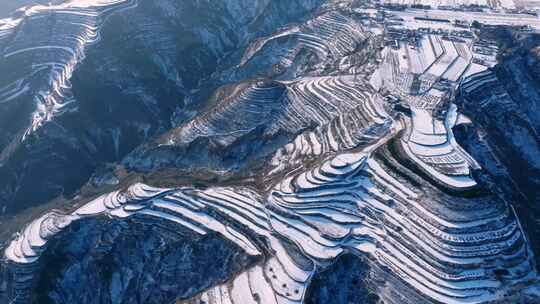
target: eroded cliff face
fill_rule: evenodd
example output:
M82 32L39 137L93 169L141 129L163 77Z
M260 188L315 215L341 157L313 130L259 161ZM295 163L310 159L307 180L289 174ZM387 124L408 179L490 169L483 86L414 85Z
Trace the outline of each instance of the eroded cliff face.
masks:
M535 104L537 91L533 48L526 47L497 62L497 40L486 41L478 31L426 31L424 27L384 30L384 25L351 2L228 1L216 3L209 1L166 1L115 3L99 28L99 38L84 54L62 92L71 92L73 111L53 111L25 134L23 144L4 151L6 178L19 177L5 197L15 197L32 185L29 173L44 168L40 156L25 166L26 151L45 152L62 162L49 161L35 187L44 191L27 194L45 199L52 189L69 179L71 173L80 179L70 181L78 196L65 198L62 210L48 209L17 227L13 221L2 224L21 231L5 242L0 270L0 301L19 303L172 303L192 304L329 303L509 303L538 301L537 241L531 238L537 231L538 132L535 113L526 110ZM48 11L42 20L67 18ZM11 93L24 86L24 81L1 92ZM58 142L70 144L71 150L62 149ZM23 206L12 206L5 212L14 212ZM72 172L62 168L86 167ZM89 184L79 188L94 172Z

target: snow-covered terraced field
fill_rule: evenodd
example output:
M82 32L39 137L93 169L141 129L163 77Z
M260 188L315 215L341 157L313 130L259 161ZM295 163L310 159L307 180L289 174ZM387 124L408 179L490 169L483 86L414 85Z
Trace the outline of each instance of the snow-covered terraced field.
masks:
M157 162L173 160L170 165L152 167L147 175L132 173L145 182L119 187L68 211L53 210L32 221L10 240L3 252L9 273L13 275L13 304L29 303L49 251L70 233L78 233L80 226L96 218L130 227L147 224L195 242L218 236L254 261L201 289L190 286L189 298L182 298L180 303L233 304L307 303L306 292L316 272L332 265L341 255L352 253L364 258L374 276L386 278L375 283L378 295L385 303L430 304L517 303L525 286L538 286L538 276L530 245L512 206L495 191L478 184L472 174L480 165L455 141L453 127L471 120L459 113L454 100L456 89L469 94L497 79L472 49L474 36L429 31L407 32L395 41L386 41L360 25L361 18L346 10L326 10L305 22L280 28L275 34L257 39L244 53L237 68L249 74L250 64L266 56L265 50L287 40L277 59L284 73L256 77L222 86L215 94L208 107L148 145L151 151L173 147L162 154L156 153ZM85 47L98 39L103 13L131 5L135 2L103 2L73 1L70 5L26 10L26 23L11 19L0 25L1 55L32 63L35 55L41 64L13 75L0 91L0 105L32 90L27 76L52 75L48 84L56 90L41 94L45 118L69 102L69 78L78 61L83 60ZM213 170L213 156L233 159L229 178L220 176L198 183L200 177L177 164L183 147L195 147L186 153L200 153L207 170ZM167 79L181 86L179 73L161 58L174 58L176 44L167 37L164 49L151 49L158 68L169 71ZM369 73L355 75L338 67L354 56L371 56ZM432 6L487 5L496 8L511 8L513 1L484 2L480 1L422 1ZM237 155L249 150L265 150L250 160L259 164L244 167L255 172L232 172L243 165L226 148L240 145ZM51 30L66 31L59 41L28 41L22 33L29 29L45 33ZM55 13L72 26L45 27ZM185 175L191 186L185 186L167 174L175 169ZM160 32L161 23L149 21L145 30ZM128 161L146 163L143 154L132 153ZM164 189L149 185L156 183L174 185ZM417 1L393 1L403 4L421 4ZM218 152L202 150L216 144ZM377 40L374 49L364 46ZM310 65L305 69L295 69L302 64ZM482 99L479 108L491 101ZM135 34L129 40L147 36Z
M495 1L483 0L431 0L427 1L411 0L383 0L382 3L387 4L415 5L428 5L432 7L451 7L468 6L472 5L488 7L495 9L501 8L508 9L512 9L516 7L516 1L510 0L499 0Z
M198 137L219 136L224 144L233 141L238 137L251 131L257 126L262 124L269 123L276 119L280 109L286 105L287 90L285 86L277 82L272 82L258 81L260 82L251 83L234 88L234 92L224 99L220 101L219 107L205 113L194 120L192 120L186 125L181 127L177 134L171 135L175 138L180 138L184 143L188 143L194 140ZM242 120L237 119L238 113L243 113L244 116ZM168 144L174 144L172 138Z
M118 191L103 195L67 215L56 212L49 213L31 223L6 249L5 256L19 272L21 282L18 290L23 294L42 253L46 249L48 241L75 222L85 218L106 215L112 219L131 218L137 221L156 222L167 222L182 228L178 232L202 235L213 232L235 244L250 256L260 256L263 252L273 252L272 256L235 277L231 282L211 288L195 298L208 303L256 303L264 295L264 303L303 303L306 288L316 268L327 265L344 251L350 251L371 256L380 267L384 267L426 298L443 303L478 303L498 299L514 285L503 284L495 273L495 269L506 269L505 281L518 284L535 276L525 239L513 213L505 203L492 196L474 199L475 206L482 206L482 213L468 207L472 199L452 198L442 195L435 201L428 199L420 189L413 190L405 179L393 175L387 166L398 163L376 143L360 151L339 154L306 171L295 173L278 182L265 197L251 189L240 187L210 188L202 191L192 188L164 189L136 184L123 191ZM270 251L261 248L260 238L265 239ZM285 245L280 239L285 239L295 245Z
M480 88L485 85L487 85L491 82L497 82L498 80L493 72L486 70L482 70L484 71L469 76L469 77L465 78L461 86L460 85L460 90L466 93L470 93Z
M454 104L449 108L446 119L435 118L433 114L437 108L450 106L446 102L455 88L463 77L482 70L481 66L472 63L473 55L471 48L472 42L465 40L458 40L438 35L424 35L420 41L419 46L412 48L408 42L401 42L399 51L387 49L385 63L380 68L379 77L383 78L382 87L390 89L392 93L404 100L411 109L411 117L408 130L402 141L403 151L409 159L418 165L420 169L441 183L453 189L466 189L474 187L476 183L471 177L471 168L478 168L476 162L464 151L459 146L453 138L452 129L456 122L456 110ZM450 83L450 87L442 88L437 84L443 81ZM426 65L426 60L421 58L432 58L431 64ZM405 71L401 66L406 66Z
M271 208L270 216L273 228L293 239L303 252L315 260L331 258L337 255L345 248L352 248L375 256L380 263L389 267L396 273L400 273L411 286L419 289L433 299L443 303L475 303L497 298L497 292L493 293L500 285L490 272L477 267L489 260L489 255L502 253L499 246L520 243L517 250L508 254L508 258L521 256L507 265L511 272L522 278L528 275L522 271L531 267L521 234L513 222L511 213L498 209L499 202L491 206L492 220L482 220L471 217L465 221L452 218L452 213L439 213L437 203L422 201L420 194L411 191L409 187L391 176L382 164L363 152L340 155L311 170L288 178L276 186L270 196ZM408 210L405 214L396 210ZM453 211L459 213L460 206ZM386 222L384 230L380 224Z
M31 118L32 122L25 134L31 133L53 117L74 109L74 99L70 90L70 79L77 64L84 59L86 47L98 40L100 27L108 14L137 4L135 0L96 0L92 1L74 0L55 5L35 5L22 8L12 17L0 20L0 68L9 73L4 73L0 79L0 104L10 101L32 89L36 106ZM16 63L16 69L11 66Z
M356 106L350 109L340 110L341 114L313 130L304 132L298 136L290 143L279 149L271 159L271 173L280 172L285 169L299 165L311 158L315 158L334 153L372 144L391 133L393 128L391 120L383 108L382 103L378 96L371 92L371 88L359 84L357 85L350 85L348 90L341 91L334 89L329 91L334 100L355 101ZM341 98L337 98L340 94Z
M429 112L423 109L413 109L412 126L410 136L402 140L403 148L408 157L418 163L422 169L432 176L449 186L456 189L473 187L477 184L471 177L470 168L479 168L476 163L456 142L453 135L452 129L456 122L457 117L456 106L452 104L449 110L445 121L443 122L433 118Z
M453 42L448 40L437 37L436 42L442 49L442 54L440 58L431 66L427 72L437 77L443 77L443 74L449 70L456 62L460 58ZM465 69L466 65L461 68Z
M353 76L328 76L326 77L306 77L290 82L275 82L260 81L236 86L228 97L221 100L219 106L201 115L167 136L162 143L166 145L180 143L187 144L199 137L216 137L224 145L229 144L238 138L254 130L257 126L266 125L266 132L272 134L282 130L293 133L313 125L324 127L332 121L339 124L338 117L355 110L369 117L373 117L375 123L382 123L385 115L379 113L380 106L373 101L373 92L360 81ZM238 113L245 113L241 120L237 118ZM335 142L333 135L329 140Z
M284 303L288 304L299 303L303 303L303 300L307 284L313 273L312 265L304 266L298 265L276 238L270 237L273 248L276 252L276 256L269 259L262 265L258 265L238 275L232 282L214 287L193 299L195 304L197 301L212 304L220 304L224 303L231 304L255 304L259 303L272 304L279 304Z
M334 58L340 58L355 50L360 42L362 42L369 36L358 23L340 13L334 11L322 15L306 23L301 34L299 34L299 40L302 44L318 53L323 59L330 55Z
M487 24L494 25L517 26L528 26L537 33L540 29L540 20L537 16L525 14L508 13L493 11L469 11L465 12L457 10L447 10L433 9L429 10L413 9L407 9L407 10L395 12L396 17L403 19L403 26L407 28L414 29L426 27L436 30L449 30L456 29L452 26L452 22L459 20L469 23L476 21ZM540 7L538 3L525 3L522 7L535 10ZM434 22L427 20L418 20L417 17L424 18L440 19L450 21L450 23L442 22Z
M282 63L285 67L291 65L296 55L303 50L308 50L316 55L322 63L328 60L338 60L352 53L361 47L372 34L364 29L355 19L340 11L331 11L322 14L298 26L293 26L288 28L273 35L259 39L253 43L246 51L241 61L241 65L243 65L255 56L270 42L276 39L286 37L293 38L297 43L296 47L290 51L290 56L282 58Z
M309 124L314 123L318 125L323 125L329 122L334 118L355 108L362 105L366 107L367 111L376 115L376 109L372 109L371 99L373 99L372 92L353 76L331 76L329 77L305 77L297 81L290 84L288 96L291 102L286 109L286 117L291 119L286 124L291 129L298 129Z
M453 41L446 39L439 35L424 35L416 46L406 42L401 42L398 50L386 49L386 64L381 67L382 71L381 74L386 81L386 85L393 87L400 94L409 94L416 95L429 91L432 85L440 79L451 81L455 83L459 81L471 63L473 57L470 45L470 43ZM417 82L413 79L417 77Z

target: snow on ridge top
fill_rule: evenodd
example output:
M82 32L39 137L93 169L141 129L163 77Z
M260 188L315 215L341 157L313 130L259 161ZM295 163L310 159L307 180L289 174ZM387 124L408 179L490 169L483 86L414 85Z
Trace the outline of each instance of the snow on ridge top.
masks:
M138 209L136 204L142 201L149 201L166 192L172 189L154 187L140 183L135 183L126 189L105 194L85 204L71 213L64 214L63 212L52 211L45 214L28 224L24 230L20 233L11 242L4 252L4 256L9 260L15 263L22 264L31 264L38 261L40 254L44 251L48 241L49 240L74 222L84 218L106 214L117 217L125 217L147 206L142 206ZM131 208L127 208L122 212L123 209L131 204Z
M357 163L363 163L365 159L366 155L365 153L343 153L345 154L340 154L335 157L332 161L332 166L337 167L341 167L350 166Z
M141 201L148 200L168 191L172 189L154 187L141 183L135 183L124 191L117 191L99 196L99 197L87 203L73 212L73 215L82 216L88 216L102 214L110 210L121 206L127 204Z
M102 12L116 6L116 5L130 2L135 4L136 0L73 0L71 1L66 1L60 4L52 5L46 5L36 4L23 6L13 12L12 16L6 18L0 19L0 38L8 31L19 25L24 18L43 12L52 11L72 10L71 13L75 14L90 15L89 12L77 12L77 9L94 9L97 11L92 15L96 15L98 11Z
M7 17L9 18L0 19L0 38L2 38L2 36L9 34L13 28L15 28L21 21L21 19L17 19L12 17Z
M70 7L87 7L106 6L126 2L129 0L72 0L74 1L67 2L66 5Z

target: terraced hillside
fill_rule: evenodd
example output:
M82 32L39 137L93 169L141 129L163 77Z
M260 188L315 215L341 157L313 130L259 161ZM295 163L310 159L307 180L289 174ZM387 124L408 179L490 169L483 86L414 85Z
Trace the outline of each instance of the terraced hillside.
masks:
M32 54L32 61L58 54L48 71L30 63L36 75L51 77L38 88L23 74L2 92L7 104L20 106L29 95L49 105L50 115L28 129L15 128L23 144L6 144L0 178L13 182L0 194L12 199L30 187L30 174L17 149L55 155L66 163L55 167L59 172L80 155L92 165L71 191L49 201L53 194L43 197L44 211L27 214L23 225L17 216L0 222L0 227L18 231L3 242L0 266L0 303L180 303L184 304L339 303L535 303L540 301L536 211L525 214L536 195L528 188L537 181L536 116L524 114L517 95L527 100L526 91L511 75L520 75L530 89L535 78L507 61L535 67L534 51L523 54L536 41L534 35L519 28L503 27L509 34L524 40L517 52L490 35L501 37L497 27L482 25L475 29L453 22L420 19L412 23L374 4L354 1L308 1L294 4L284 1L165 1L106 3L111 10L74 1L46 8L28 8L61 25L74 23L74 28L87 30L83 36L43 34L80 47L73 57L53 39L49 47L21 47L16 39L6 40L5 65L14 64L9 58ZM72 143L75 151L84 153L62 154L55 145L40 146L51 138ZM510 159L521 165L512 167L500 159L511 150L521 152ZM531 181L514 180L528 164ZM494 115L510 114L504 124L494 127ZM33 26L32 13L18 26ZM497 151L490 147L499 140L508 141ZM69 19L90 18L91 25ZM5 204L14 215L20 206ZM443 24L438 29L424 26L436 22ZM47 158L36 158L35 169ZM61 180L44 180L59 187ZM25 30L12 31L25 39ZM95 101L101 96L108 96L105 102ZM328 287L336 280L344 285ZM78 123L75 119L94 114Z
M291 6L277 1L260 1L256 2L235 0L216 5L210 2L144 1L62 1L57 5L33 6L27 7L0 21L0 68L3 72L0 79L0 214L6 217L39 205L60 195L73 196L91 177L96 169L107 167L107 163L119 161L141 143L183 123L205 107L208 95L223 82L208 83L211 74L228 68L237 62L230 58L239 57L253 37L270 34L276 27L305 18L321 1L305 1ZM199 14L201 18L191 18L189 14ZM251 29L250 24L257 24L257 30Z
M266 197L249 188L233 187L201 190L189 188L162 189L136 184L125 191L106 194L86 204L69 215L51 213L32 223L6 250L6 258L11 262L12 290L23 303L41 256L49 241L63 234L63 230L86 218L106 214L114 221L118 218L133 218L134 223L140 221L157 225L171 223L181 231L189 230L188 234L205 235L213 231L233 243L247 255L258 257L261 262L235 277L231 284L217 286L195 297L206 302L255 303L261 296L267 303L302 302L310 278L315 270L325 266L345 251L369 255L370 261L382 272L400 279L387 294L384 290L378 295L387 302L412 303L416 298L443 303L464 303L514 299L520 287L536 280L536 273L530 249L512 209L496 196L485 194L472 198L452 197L431 186L413 187L404 177L414 180L422 179L403 166L391 151L382 147L368 146L360 151L340 154L307 171L290 175L273 187Z
M447 7L464 6L471 6L490 7L496 9L502 8L509 9L513 9L517 6L522 6L522 1L504 0L493 1L479 0L466 0L460 1L450 0L452 1L444 0L440 0L420 2L418 1L396 0L392 0L386 1L383 2L387 4L410 5L419 4L428 6L437 7Z

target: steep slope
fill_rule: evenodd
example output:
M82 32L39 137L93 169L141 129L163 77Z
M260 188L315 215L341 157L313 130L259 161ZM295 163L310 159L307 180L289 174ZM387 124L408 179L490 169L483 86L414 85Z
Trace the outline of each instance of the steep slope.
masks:
M348 69L340 75L329 75L336 65L346 61L350 57L365 55L375 57L377 53L375 47L378 43L358 22L358 16L347 10L325 12L299 25L292 25L280 30L274 35L259 39L251 44L244 54L239 65L214 75L213 81L230 81L242 77L255 77L258 81L244 81L221 88L211 99L212 107L148 144L144 145L126 157L123 162L127 168L145 172L166 168L190 168L211 167L217 170L243 170L245 166L265 157L305 130L320 127L354 109L361 111L375 99L361 74L350 74ZM356 61L347 68L362 67L365 61ZM317 40L316 44L307 44L308 37ZM248 116L240 118L235 115L241 111ZM280 52L268 45L275 43ZM275 67L276 62L288 63ZM375 122L382 124L380 116Z
M2 21L0 42L3 56L0 62L2 70L9 71L0 77L0 92L0 211L6 215L43 203L59 195L71 196L91 176L95 169L109 162L117 161L145 140L185 121L205 105L205 101L215 85L200 86L211 74L229 66L227 56L234 56L233 51L244 49L252 38L270 33L274 28L301 19L318 6L321 1L306 1L293 5L280 1L250 1L232 0L216 4L211 1L161 1L157 2L71 1L55 6L32 6L18 12L12 17Z
M537 219L539 214L539 184L540 168L538 156L540 152L540 141L538 125L538 114L534 110L538 103L538 95L539 89L537 76L534 67L537 61L535 53L528 51L538 44L537 38L526 41L517 41L513 44L516 49L501 61L500 65L493 71L483 73L472 76L465 81L460 92L460 108L477 122L475 129L461 135L461 139L475 158L480 160L481 165L497 183L508 200L513 202L524 223L525 228L531 236L536 235L540 230ZM531 237L531 241L536 251L540 247L537 238Z
M48 243L63 240L71 242L69 235L76 231L84 236L88 231L70 227L85 226L88 219L106 214L112 222L133 218L144 223L176 227L174 234L204 236L213 231L236 245L253 258L265 257L263 261L236 276L231 285L226 283L207 290L195 298L208 303L220 303L224 298L232 303L254 302L262 296L267 303L302 303L311 277L316 269L330 265L333 259L345 252L366 255L379 274L392 278L384 288L380 287L379 296L389 303L478 303L492 301L512 301L522 297L523 287L536 282L536 272L529 245L510 206L496 196L485 191L467 198L449 195L428 184L418 185L423 179L399 163L401 156L380 143L359 151L339 154L306 171L291 174L273 187L265 199L253 189L243 187L209 188L204 190L188 188L162 189L136 184L123 191L105 194L67 215L51 213L34 222L7 248L5 255L9 262L5 274L13 282L7 295L19 295L15 303L23 303L32 295L37 282L42 278L42 252L49 252ZM67 292L72 288L86 294L88 287L72 283L78 271L67 278L68 282L51 287L48 293ZM110 293L124 295L119 302L123 302L129 294L128 289L134 276ZM186 294L176 294L181 298L197 292L200 286ZM52 298L55 303L64 303L66 298ZM74 267L68 262L62 273ZM67 253L56 252L58 258ZM128 221L129 226L134 228L134 222Z
M31 133L26 142L40 134L52 134L50 125L57 124L74 136L57 138L82 140L106 161L117 162L95 180L109 185L87 185L60 209L49 209L27 221L3 246L0 267L0 301L15 303L102 303L261 304L331 302L378 300L385 303L535 303L540 301L537 261L539 256L536 192L538 148L536 114L525 111L536 99L536 77L533 72L536 64L530 41L521 45L525 51L513 52L481 30L498 30L499 26L488 26L476 31L444 23L435 31L425 26L434 20L415 19L416 10L404 11L405 19L363 7L365 3L330 1L311 13L321 2L289 3L278 1L250 2L238 0L212 4L208 1L146 2L112 16L101 30L101 40L72 75L72 90L79 109L61 114ZM313 291L330 281L343 281L346 289L358 284L358 290ZM518 28L502 27L510 36L533 37ZM111 98L98 103L103 87ZM183 11L202 11L196 18ZM363 269L344 269L342 262ZM125 55L130 48L138 50L134 55ZM57 147L47 146L56 158Z

